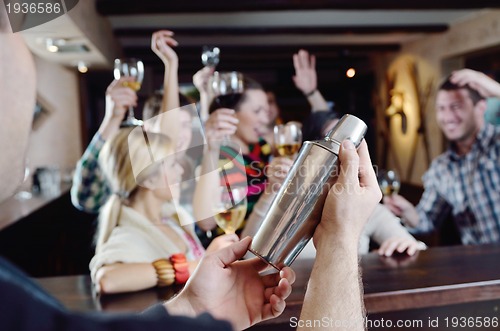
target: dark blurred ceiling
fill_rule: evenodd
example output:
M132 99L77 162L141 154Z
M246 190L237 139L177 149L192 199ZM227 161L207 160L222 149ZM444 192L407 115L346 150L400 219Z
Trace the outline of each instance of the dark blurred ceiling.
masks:
M135 0L96 0L96 10L108 18L125 56L141 58L150 66L158 68L162 64L149 49L151 33L162 28L174 31L179 44L176 50L179 55L181 75L194 72L201 67L200 54L203 45L215 45L221 47L221 59L220 68L244 71L275 69L290 67L292 54L301 48L305 48L318 56L318 65L330 68L343 68L347 65L365 66L370 56L375 53L399 51L401 43L420 38L426 35L444 32L454 23L477 13L484 8L500 6L499 0L456 1L442 0L438 1L352 0L246 0L228 1L214 0L210 1L192 0L177 1Z

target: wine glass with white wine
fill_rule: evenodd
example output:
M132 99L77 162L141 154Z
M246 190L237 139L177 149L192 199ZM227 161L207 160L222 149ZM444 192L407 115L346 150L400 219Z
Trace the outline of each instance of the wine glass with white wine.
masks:
M401 185L400 179L398 173L394 170L381 170L378 175L378 180L379 186L384 196L389 196L398 193Z
M130 88L136 92L140 90L141 86L144 76L144 65L142 61L132 58L127 59L115 59L114 68L114 78L117 80L123 77L132 77L134 80L123 82L123 86ZM134 115L134 110L132 106L129 106L128 110L128 114L126 119L121 125L122 127L141 126L143 125L143 121L136 119Z
M246 214L247 208L246 187L229 187L221 186L221 192L218 200L215 205L214 216L217 225L227 234L234 234L242 224Z
M274 133L275 145L276 150L280 156L287 157L293 159L300 148L302 141L302 137L301 124L298 122L293 122L293 121L286 124L275 125L274 129Z

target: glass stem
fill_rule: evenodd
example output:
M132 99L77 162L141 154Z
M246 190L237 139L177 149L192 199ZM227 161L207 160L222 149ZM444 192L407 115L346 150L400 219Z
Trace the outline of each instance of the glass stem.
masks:
M129 106L128 108L128 112L127 121L129 121L129 122L135 118L134 114L134 110L132 106Z
M227 135L225 135L222 140L221 145L222 146L229 146L231 141L229 136Z

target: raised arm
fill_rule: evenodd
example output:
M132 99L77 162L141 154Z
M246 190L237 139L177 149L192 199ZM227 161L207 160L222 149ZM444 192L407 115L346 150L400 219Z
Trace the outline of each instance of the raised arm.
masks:
M234 110L230 109L221 108L212 113L205 124L204 130L207 141L207 146L205 146L200 173L196 184L193 202L194 215L199 227L207 232L215 227L215 222L212 218L214 212L213 208L215 201L212 199L214 190L219 187L219 154L220 144L224 137L233 135L237 127L238 120L234 115Z
M304 94L311 106L312 112L319 111L328 111L329 109L326 101L318 89L317 86L316 59L314 55L310 55L306 50L300 50L299 52L293 55L293 62L295 70L295 76L292 77L296 87Z
M366 142L362 143L359 149L359 157L351 141L344 141L340 151L341 173L335 185L328 194L323 211L322 219L315 232L313 237L317 252L316 257L304 301L302 312L300 317L301 321L329 319L335 324L323 326L325 330L331 330L337 323L342 325L335 330L364 330L364 321L365 315L358 264L358 241L363 228L374 208L381 198L381 194L369 156ZM304 330L299 325L298 330Z
M469 69L464 69L453 72L451 79L452 82L461 86L469 85L473 89L477 90L483 97L500 97L500 84L488 76L481 72L476 71Z
M106 106L104 119L95 135L82 156L77 163L73 180L71 191L71 199L74 206L79 209L91 213L98 213L99 209L106 201L109 195L109 189L101 172L98 165L98 157L101 149L105 141L109 139L118 132L120 125L129 106L135 106L137 102L137 95L132 89L123 86L123 82L132 79L125 77L114 81L108 87L106 93Z
M161 113L179 107L179 94L178 71L179 62L178 57L172 47L178 45L177 41L173 37L174 33L171 31L165 30L161 30L153 33L151 41L151 48L156 55L161 59L165 67L164 76L164 90Z
M193 84L197 89L199 93L200 97L199 103L200 107L200 116L202 121L206 121L209 116L209 105L210 99L209 84L209 80L213 73L215 68L207 66L199 70L193 77Z

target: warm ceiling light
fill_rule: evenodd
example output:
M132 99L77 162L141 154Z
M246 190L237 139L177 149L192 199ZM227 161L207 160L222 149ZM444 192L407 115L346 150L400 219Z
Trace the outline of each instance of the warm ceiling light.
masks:
M55 53L59 51L59 47L56 44L53 39L48 38L47 40L46 38L46 48L49 52L54 53Z
M52 53L61 52L63 48L67 46L67 40L62 38L47 38L45 41L45 45L47 50Z
M346 72L346 76L349 78L353 78L355 76L356 72L354 68L349 68Z
M84 63L86 62L80 61L77 66L80 73L84 73L88 72L88 66Z
M48 51L53 53L58 52L59 49L58 46L54 45L54 43L52 39L47 39L46 42L46 48Z

